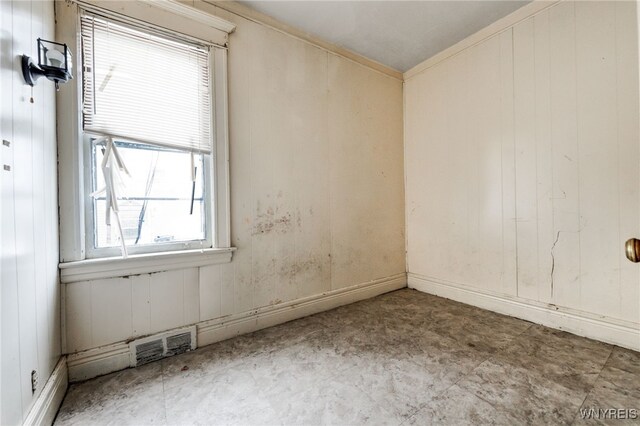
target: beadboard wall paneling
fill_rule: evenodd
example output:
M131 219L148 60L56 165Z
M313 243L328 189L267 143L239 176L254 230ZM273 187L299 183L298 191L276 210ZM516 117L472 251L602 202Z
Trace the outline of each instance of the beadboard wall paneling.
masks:
M1 378L1 424L22 424L55 367L61 353L60 340L60 288L58 282L57 175L55 108L55 90L52 83L43 78L33 89L23 82L19 55L24 54L37 57L36 38L54 39L54 1L1 1L0 6L0 63L1 109L0 128L1 138L9 142L10 146L0 145L1 171L1 281ZM31 392L31 370L36 370L39 378L36 392Z
M230 35L228 59L232 245L238 248L230 264L66 284L66 353L72 353L188 324L251 311L374 281L405 273L403 165L402 92L401 81L268 26L244 18L207 3L195 2L195 6L235 23L238 29Z
M640 268L624 259L624 241L640 235L639 115L638 18L635 2L580 2L562 1L535 14L408 77L405 87L405 124L409 276L508 299L570 311L574 314L631 327L640 328Z
M512 295L516 293L516 252L515 213L513 123L513 85L511 77L513 66L511 31L507 31L457 55L406 82L406 156L409 271L442 278L454 282L473 284L498 293Z

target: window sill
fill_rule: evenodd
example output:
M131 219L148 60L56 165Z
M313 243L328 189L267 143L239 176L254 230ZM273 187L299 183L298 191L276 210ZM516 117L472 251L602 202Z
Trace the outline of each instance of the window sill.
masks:
M132 255L125 259L120 257L93 259L63 263L59 264L60 272L60 279L62 283L68 283L91 280L120 277L202 266L216 264L229 263L236 248L214 248L210 249L178 251Z

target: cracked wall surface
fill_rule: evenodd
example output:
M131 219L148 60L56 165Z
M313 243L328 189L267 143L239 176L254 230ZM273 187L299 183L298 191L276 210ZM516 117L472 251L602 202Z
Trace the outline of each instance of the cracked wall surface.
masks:
M408 78L405 84L405 127L409 274L439 283L543 306L555 307L635 327L640 323L640 268L624 259L624 240L640 234L638 215L640 211L638 104L638 24L636 6L633 2L562 2L538 12Z

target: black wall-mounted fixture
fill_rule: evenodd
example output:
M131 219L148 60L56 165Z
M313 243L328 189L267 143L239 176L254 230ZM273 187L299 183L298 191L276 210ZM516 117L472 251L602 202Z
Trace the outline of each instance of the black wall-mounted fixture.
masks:
M38 64L36 65L30 57L26 55L22 55L22 70L25 81L28 85L33 86L38 79L43 76L54 82L58 91L60 82L64 83L72 78L72 67L71 54L66 44L58 43L38 38Z

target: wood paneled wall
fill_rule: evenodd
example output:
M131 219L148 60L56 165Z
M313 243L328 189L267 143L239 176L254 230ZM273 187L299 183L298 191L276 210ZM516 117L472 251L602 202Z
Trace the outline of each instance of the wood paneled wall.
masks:
M180 326L274 305L405 273L404 236L402 85L401 81L262 24L245 19L206 3L194 2L198 7L236 23L238 29L230 36L229 61L229 93L232 244L238 248L230 264L123 278L66 284L66 350L70 353Z
M638 16L635 2L578 2L562 1L410 77L405 83L405 115L408 239L408 266L410 275L513 300L569 309L581 315L638 327L640 323L640 268L624 259L624 240L640 236Z
M36 41L38 37L53 39L54 29L53 1L0 1L0 134L10 145L0 145L1 213L1 340L1 381L0 424L21 424L54 368L60 356L60 288L58 282L57 173L55 109L55 91L51 82L43 79L32 89L23 82L19 55L24 54L37 57ZM31 392L31 370L36 370L39 378L36 392Z

